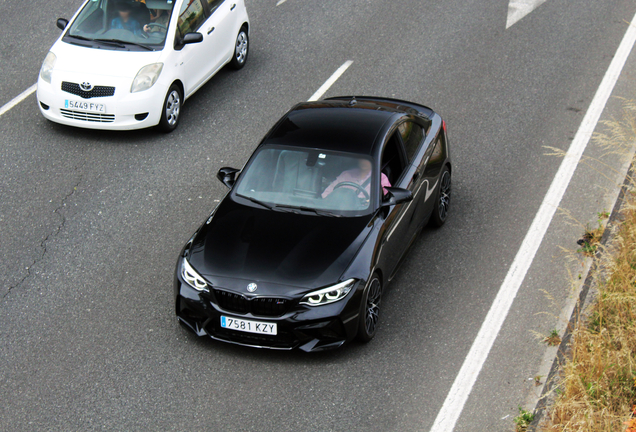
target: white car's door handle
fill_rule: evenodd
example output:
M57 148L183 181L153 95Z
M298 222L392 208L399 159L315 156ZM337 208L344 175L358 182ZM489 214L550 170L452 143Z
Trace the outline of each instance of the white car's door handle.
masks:
M237 4L232 4L231 9L230 7L230 11L233 11L235 9L236 5Z
M210 27L212 28L208 29L207 33L208 35L214 31L215 29L215 27Z

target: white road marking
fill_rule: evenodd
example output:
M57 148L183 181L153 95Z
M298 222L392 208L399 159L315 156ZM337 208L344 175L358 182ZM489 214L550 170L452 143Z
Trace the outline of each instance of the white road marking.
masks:
M508 10L506 29L510 27L530 13L542 4L548 0L510 0Z
M0 108L0 116L3 115L21 102L36 91L37 87L37 84L33 84L33 85L24 91L16 97L6 104Z
M322 97L326 92L339 78L351 65L353 62L352 60L348 60L334 72L330 78L307 100L310 101L316 101Z
M636 40L636 25L630 25L607 71L569 148L508 272L493 303L432 427L430 432L452 432L461 414L478 376L488 356L520 287L542 241L588 143ZM636 24L636 15L631 22Z
M286 2L288 0L279 0L276 5L277 6L278 6Z

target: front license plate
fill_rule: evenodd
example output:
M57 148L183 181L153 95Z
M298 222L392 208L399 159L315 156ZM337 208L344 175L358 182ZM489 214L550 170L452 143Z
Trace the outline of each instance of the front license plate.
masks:
M234 330L252 333L275 335L277 334L277 324L273 323L259 322L221 316L221 327Z
M104 104L93 103L91 102L81 101L65 100L65 108L68 109L80 110L89 112L102 113L106 113L106 108Z

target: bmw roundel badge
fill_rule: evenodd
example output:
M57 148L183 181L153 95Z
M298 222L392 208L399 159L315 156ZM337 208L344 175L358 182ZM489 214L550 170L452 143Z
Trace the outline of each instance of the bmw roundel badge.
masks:
M252 292L256 291L257 287L257 284L255 283L251 283L247 286L247 290L250 292Z

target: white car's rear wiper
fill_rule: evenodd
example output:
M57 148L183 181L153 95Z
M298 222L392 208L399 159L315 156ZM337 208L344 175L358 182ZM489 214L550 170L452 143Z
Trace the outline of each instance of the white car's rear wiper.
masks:
M260 205L270 210L272 209L272 206L259 200L258 199L247 196L240 194L237 193L236 196L246 199L252 202Z

